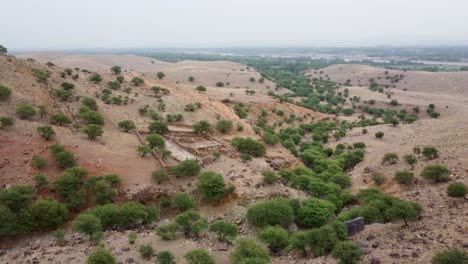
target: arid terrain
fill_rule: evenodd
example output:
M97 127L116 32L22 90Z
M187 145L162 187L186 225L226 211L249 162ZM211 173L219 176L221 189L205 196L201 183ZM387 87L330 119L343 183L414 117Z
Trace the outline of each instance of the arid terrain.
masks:
M211 223L221 218L237 225L240 237L255 237L255 229L245 219L248 206L255 202L275 197L308 198L307 193L281 181L266 185L262 175L264 171L296 168L304 162L281 144L267 146L265 155L244 163L230 141L236 137L249 137L261 141L261 135L257 134L258 120L264 111L266 122L271 125L281 123L276 129L316 123L321 120L354 121L360 114L370 116L359 108L350 116L337 116L316 111L270 96L268 92L274 90L278 96L291 91L277 86L273 80L258 81L263 75L247 65L226 61L183 61L171 63L133 55L69 55L57 52L44 52L12 56L0 54L0 84L11 88L12 94L8 100L0 101L0 116L16 117L15 108L20 103L46 107L48 114L43 117L36 116L28 120L16 118L14 126L0 131L0 186L5 189L15 185L35 184L33 176L43 173L51 183L64 171L54 161L48 147L56 142L63 145L76 156L77 164L93 176L114 173L123 179L115 201L136 200L146 204L155 204L161 195L170 196L177 192L196 193L197 177L174 178L160 184L155 183L151 176L153 171L174 166L187 159L196 159L203 164L202 172L213 171L222 175L226 183L235 186L235 192L221 202L214 204L199 203L196 209ZM418 120L407 124L382 124L364 127L368 133L362 133L363 127L354 127L338 140L331 138L323 145L334 149L339 144L351 145L357 142L366 142L364 159L345 173L351 178L350 192L355 195L362 189L378 187L386 194L420 203L425 211L407 226L400 222L366 224L365 230L349 238L365 249L364 263L429 263L434 253L443 250L468 247L468 203L466 198L451 198L447 196L447 185L452 182L468 183L468 72L432 72L387 70L363 65L339 64L316 70L304 71L305 76L330 80L340 84L339 91L347 89L350 98L359 96L360 100L356 105L365 106L369 100L375 100L373 107L408 111L419 106ZM105 230L102 244L113 253L119 263L155 263L140 256L139 245L150 243L157 253L167 249L174 253L177 263L184 263L184 253L197 248L205 248L220 263L229 263L229 253L234 246L232 242L219 242L215 235L208 232L197 238L162 239L154 233L156 227L171 220L177 213L170 208L161 211L161 218L154 223L138 226L136 244L128 244L128 230ZM31 234L0 239L0 263L83 263L94 247L85 235L76 233L65 223L65 242L58 244L50 232L35 232ZM79 108L83 97L94 97L104 121L102 136L92 141L72 124L65 126L51 125L57 135L47 142L36 133L37 126L49 124L49 116L60 112L71 118L74 124L81 123ZM183 120L170 123L164 137L170 157L163 159L157 154L140 157L136 150L149 132L148 127L154 120L148 115L142 116L138 110L146 105L162 116L169 114L183 114ZM433 146L439 150L439 157L429 160L421 157L414 169L415 181L408 185L399 184L392 178L395 171L409 169L401 157L412 152L415 146ZM271 263L338 263L332 256L303 257L297 252L271 253ZM431 183L419 176L424 167L434 163L446 165L450 170L450 182ZM102 92L116 76L109 68L120 65L124 79L119 90L112 90L112 97L124 98L126 104L109 104L102 100ZM235 128L225 134L216 132L196 134L191 127L204 119L213 125L221 119L231 120ZM53 93L64 82L72 83L75 100L61 101ZM123 120L133 120L136 126L134 131L124 134L117 124ZM37 169L30 166L33 155L40 155L49 162L44 168ZM50 74L46 81L39 82L33 73L33 69L49 70ZM400 157L396 164L383 164L382 159L390 151ZM385 175L385 182L378 186L371 180L373 171ZM425 112L428 104L434 104L441 117L432 118ZM239 117L234 108L239 102L248 114L246 118ZM381 93L368 89L373 81L387 88ZM67 67L80 76L74 81L70 75L60 76ZM99 73L103 80L98 83L88 81L93 73ZM302 119L283 124L284 118L292 115ZM143 78L143 84L135 85L129 81L135 77ZM185 111L188 104L200 104L194 111ZM44 196L57 197L53 190L46 189ZM154 86L166 89L168 93L155 92ZM373 135L380 130L385 133L382 139ZM200 92L194 89L201 84L207 91ZM213 159L214 152L221 153L219 159ZM280 109L285 115L271 114ZM391 105L390 100L397 100L399 105ZM254 90L256 94L250 95L245 91ZM353 107L348 99L344 106ZM158 79L158 71L166 76ZM224 82L222 88L216 82ZM298 229L290 226L290 232Z

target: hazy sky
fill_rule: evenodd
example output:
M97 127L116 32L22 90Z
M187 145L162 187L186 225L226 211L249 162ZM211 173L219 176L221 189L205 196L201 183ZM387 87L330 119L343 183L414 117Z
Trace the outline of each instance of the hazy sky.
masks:
M0 0L1 11L0 20L0 43L13 50L24 49L113 48L152 47L200 47L273 46L350 46L383 44L404 45L468 45L468 0L283 0L98 0Z

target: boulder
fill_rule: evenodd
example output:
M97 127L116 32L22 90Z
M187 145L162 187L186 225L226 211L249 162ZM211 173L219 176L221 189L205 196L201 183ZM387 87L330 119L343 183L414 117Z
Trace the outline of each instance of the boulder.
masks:
M348 236L352 236L363 231L365 227L365 223L364 218L360 217L344 222L345 227L346 226L348 234Z

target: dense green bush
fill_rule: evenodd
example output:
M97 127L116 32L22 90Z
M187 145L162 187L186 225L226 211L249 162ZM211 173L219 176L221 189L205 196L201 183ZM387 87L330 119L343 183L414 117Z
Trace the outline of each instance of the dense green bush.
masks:
M271 184L279 180L279 178L274 171L265 171L261 174L263 175L263 179L266 183Z
M294 213L292 207L287 199L280 198L276 198L270 200L257 202L249 207L247 213L247 219L250 224L259 227L280 225L285 227L292 223L294 219Z
M265 155L266 151L266 150L265 146L261 143L251 138L244 138L236 137L231 141L231 145L239 152L243 154L247 154L255 157L259 157Z
M421 176L428 180L432 182L445 182L450 180L450 175L449 177L450 172L449 170L446 166L439 164L432 164L424 167L422 173L421 171Z
M279 142L279 138L274 134L267 132L262 136L262 140L266 143L264 144L271 145L275 145Z
M102 247L100 247L91 252L86 261L86 264L115 264L116 260L114 256L113 256L111 252Z
M380 131L379 131L375 133L375 137L379 139L384 137L384 132Z
M465 184L461 183L452 183L448 185L447 189L447 193L449 197L462 198L468 193L468 188Z
M437 158L439 154L438 150L434 147L430 146L425 146L422 151L422 155L426 158L428 159L432 159Z
M434 255L431 262L433 264L464 264L468 263L468 255L465 251L458 249L453 249L439 252Z
M11 89L4 85L1 85L0 83L0 100L4 100L9 98L11 95Z
M72 167L76 165L76 163L74 155L70 152L66 150L65 150L53 155L55 156L54 157L55 161L61 168L68 168Z
M89 139L93 140L97 138L98 137L102 136L103 132L102 126L93 124L89 124L84 127L83 127L81 131L88 136Z
M210 225L210 231L214 232L218 234L218 239L221 241L232 241L236 239L238 233L238 229L236 225L232 223L222 220L220 220Z
M101 232L102 227L101 222L99 218L91 214L86 213L82 213L77 216L74 220L72 224L72 227L75 231L91 236L99 232Z
M197 160L184 160L176 166L172 168L172 171L176 177L184 177L195 176L199 174L201 170L201 167Z
M165 141L163 137L157 134L150 134L145 137L145 138L148 143L150 148L153 149L153 148L157 148L161 150L165 148Z
M156 183L160 184L164 182L164 181L168 181L170 179L168 174L167 171L162 169L163 170L157 170L152 172L152 178Z
M396 164L398 160L398 155L395 153L386 153L383 158L382 160L382 164L384 164L388 162L390 164Z
M121 129L125 132L129 132L129 131L134 129L136 128L135 123L131 120L124 120L120 122L119 121L118 125L120 129Z
M138 86L144 83L144 80L142 78L138 77L133 77L131 81L130 82L136 86Z
M92 82L96 83L96 84L101 82L102 80L102 79L101 75L100 75L96 73L95 73L91 75L89 79Z
M176 238L179 231L180 233L181 229L181 226L178 224L174 222L173 223L163 224L159 225L156 229L156 234L162 238L160 239L167 240L172 240Z
M184 256L188 264L215 264L215 261L213 257L204 249L195 249L186 253Z
M206 92L206 87L200 85L195 88L198 92L202 93L200 92Z
M363 260L364 255L365 253L363 249L358 245L355 243L351 241L345 241L338 243L335 247L332 252L333 257L338 259L339 260L339 264L356 264Z
M81 111L80 116L86 124L89 124L100 125L100 126L104 125L104 120L103 116L99 113L95 111L91 110L83 112L82 113Z
M377 186L382 185L385 181L385 177L382 173L376 172L371 173L372 179Z
M397 171L396 173L395 171L394 177L397 182L401 184L408 184L412 182L414 178L414 173L407 171Z
M174 219L175 223L176 223L180 226L186 237L197 237L204 231L209 227L205 218L204 218L197 212L192 210L188 210L180 214Z
M70 124L72 123L71 119L67 116L61 113L59 113L52 115L50 118L50 122L53 124L61 126L65 125Z
M298 222L302 225L309 227L319 227L325 224L330 218L333 214L336 208L333 204L327 201L315 198L310 198L310 199L303 201L303 206L299 209L298 214Z
M201 194L202 198L210 203L216 202L225 197L228 193L233 191L233 186L231 187L226 186L223 176L214 172L205 172L198 177L197 188L198 192Z
M13 126L15 121L14 120L13 118L5 116L0 116L0 129L4 129L10 127L12 127Z
M182 192L178 192L173 195L171 199L171 207L182 211L186 211L187 210L195 207L196 203L192 196L186 193Z
M29 119L36 115L37 114L37 110L36 112L35 108L28 104L24 103L21 103L17 105L16 109L16 113L20 119Z
M86 98L83 98L82 103L83 105L88 107L90 109L94 111L96 111L98 110L98 106L96 100L92 98L88 97L84 97Z
M168 126L164 123L160 121L156 121L152 123L148 126L149 132L155 134L163 134L169 132Z
M68 216L68 211L64 205L55 200L49 199L47 200L43 199L39 199L33 204L31 206L29 210L32 218L39 229L54 229L58 227L63 224L66 220Z
M237 240L235 246L230 253L229 257L231 264L243 264L245 260L252 259L256 259L263 260L267 263L269 263L270 259L269 253L265 247L253 239L249 238L242 238Z
M175 258L172 252L171 252L167 250L164 250L159 252L156 258L156 264L176 264Z
M26 185L15 185L11 187L0 191L0 204L1 204L7 207L12 211L17 212L28 207L31 203L36 193L36 188Z
M258 232L258 237L264 242L268 245L269 249L273 251L274 252L278 252L288 246L289 239L289 235L287 231L283 228L278 226L268 226Z
M115 74L116 75L117 75L121 73L121 67L116 65L110 68L111 72Z
M204 120L202 120L192 125L193 131L199 134L204 134L209 133L212 131L212 127L210 123L208 121Z

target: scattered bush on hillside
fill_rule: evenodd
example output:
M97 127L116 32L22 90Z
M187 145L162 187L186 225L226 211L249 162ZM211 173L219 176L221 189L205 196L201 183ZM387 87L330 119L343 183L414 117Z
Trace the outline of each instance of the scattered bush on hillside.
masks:
M13 126L15 121L14 120L13 118L5 116L0 116L0 129L3 129L8 128Z
M112 253L103 247L98 247L98 248L91 252L86 261L86 264L115 264L116 260Z
M203 199L210 203L216 202L220 200L228 194L234 191L234 186L228 186L225 184L223 176L210 171L211 172L206 172L202 174L198 177L197 187L197 191L199 192Z
M171 207L177 209L181 211L186 211L190 209L195 207L196 203L194 199L191 195L182 192L178 192L173 195L171 199Z
M236 240L236 243L229 255L229 258L232 264L238 264L249 263L248 260L251 259L258 259L258 261L266 261L263 263L269 263L270 257L267 249L263 245L259 243L255 240L251 238L242 238Z
M265 155L266 151L265 147L262 143L255 140L251 138L244 138L236 137L231 141L231 145L239 152L243 154L248 154L255 157L259 157Z
M462 250L456 248L448 250L439 252L438 252L434 255L431 261L432 264L463 264L468 263L468 253Z
M345 241L338 243L335 247L332 252L332 256L337 259L339 260L339 264L356 264L362 261L365 254L364 250L357 244L351 241Z
M40 136L46 140L49 140L53 138L54 137L56 133L55 132L51 126L45 125L46 126L41 126L37 127L36 131L38 132Z
M289 235L287 231L283 228L278 226L268 226L258 232L258 236L262 241L266 243L270 250L274 252L278 252L288 246L289 239Z
M21 103L17 105L16 109L16 113L20 119L29 119L36 115L37 114L37 110L36 112L35 108L28 104L24 103Z
M136 128L135 123L131 120L124 120L118 123L119 128L123 130L124 132L128 132Z
M439 156L439 152L438 151L435 147L429 146L425 146L422 150L422 155L426 158L430 160L430 159L434 159L438 157Z
M186 253L184 256L188 264L215 264L215 261L213 257L209 254L207 250L203 249L195 249Z
M172 168L172 171L176 177L184 177L195 176L199 174L201 170L201 167L197 160L184 160L176 166Z
M414 179L414 173L407 171L397 171L396 173L395 171L394 177L397 182L401 184L410 184Z
M267 225L273 226L277 225L281 226L286 227L293 222L294 218L294 214L293 209L287 199L280 198L270 199L272 200L261 201L249 206L247 213L247 219L250 224L254 226L260 227L269 226Z
M449 169L445 166L440 164L432 164L424 167L422 173L421 171L421 176L428 180L432 182L445 182L450 180L450 173Z
M233 124L231 120L223 119L221 120L219 120L216 124L216 128L220 133L225 134L231 131L233 127Z
M210 225L210 231L214 232L218 234L218 239L221 241L233 241L237 238L238 230L237 225L234 224L223 220L220 220Z
M447 193L449 197L460 198L461 198L465 197L468 192L468 188L465 184L461 183L452 183L448 185L447 189Z
M0 83L0 100L4 100L8 99L11 95L11 89L4 85L1 85Z
M61 126L70 124L72 123L71 119L67 116L61 113L59 113L52 115L50 118L50 122L53 124Z
M384 164L388 162L390 164L396 164L398 160L398 155L395 153L386 153L383 158L382 160L382 164Z
M99 125L93 124L89 124L85 126L81 131L88 136L89 139L92 140L96 139L98 137L102 136L103 132L103 130L101 126Z
M379 139L383 138L384 136L384 132L380 131L379 131L375 133L375 137Z

